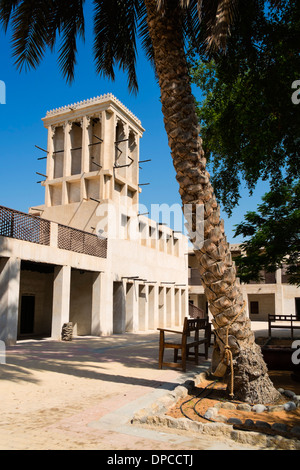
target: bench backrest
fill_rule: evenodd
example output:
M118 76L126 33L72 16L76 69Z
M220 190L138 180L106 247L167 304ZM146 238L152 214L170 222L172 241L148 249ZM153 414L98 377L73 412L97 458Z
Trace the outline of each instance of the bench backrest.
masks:
M193 319L190 319L186 317L184 321L183 332L185 333L189 333L193 331L201 330L202 329L206 329L208 325L208 320L206 319L197 318Z
M295 315L272 315L270 314L268 315L269 321L295 321L297 320L297 316Z

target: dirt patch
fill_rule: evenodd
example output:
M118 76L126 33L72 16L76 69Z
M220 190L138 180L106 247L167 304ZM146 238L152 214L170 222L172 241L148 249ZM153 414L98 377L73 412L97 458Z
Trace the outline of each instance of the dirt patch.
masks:
M218 404L228 402L228 397L226 393L226 384L221 382L216 383L212 380L203 380L201 384L194 388L190 394L176 403L166 414L176 419L185 417L196 421L208 423L208 420L203 417L208 409L213 407ZM251 419L256 425L257 421L268 423L271 427L275 422L287 426L288 431L296 426L300 426L300 410L299 406L296 410L290 411L281 410L277 411L266 411L262 413L257 413L253 411L245 411L237 409L229 409L219 408L218 419L210 419L214 421L220 420L220 415L227 419L234 418L240 419L242 423L242 427L245 427L245 421ZM300 395L300 383L296 382L291 379L291 373L282 371L270 371L269 374L276 388L293 391L296 395ZM282 399L275 405L282 405L292 400L282 395ZM233 399L232 403L237 405L243 402L235 402ZM269 428L268 433L274 433ZM274 407L274 404L269 405Z

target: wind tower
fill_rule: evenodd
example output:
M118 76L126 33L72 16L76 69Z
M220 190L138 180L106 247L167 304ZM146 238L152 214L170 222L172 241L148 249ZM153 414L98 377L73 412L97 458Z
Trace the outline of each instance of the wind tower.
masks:
M96 214L99 204L110 203L118 205L121 201L129 209L138 207L140 189L139 180L139 145L144 130L139 119L135 116L112 94L108 94L49 111L43 121L48 131L47 155L39 160L46 160L46 174L41 173L45 178L41 183L45 188L45 205L31 208L30 212L55 222L89 232L94 232L98 221Z

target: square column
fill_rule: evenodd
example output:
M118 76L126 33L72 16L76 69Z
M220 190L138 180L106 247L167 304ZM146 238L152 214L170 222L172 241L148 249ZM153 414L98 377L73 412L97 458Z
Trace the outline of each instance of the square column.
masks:
M166 288L162 286L159 286L159 290L158 303L159 301L158 310L158 325L161 329L166 327L166 314L167 316L166 309Z
M148 319L149 313L148 304L149 306L148 297L148 285L143 284L139 284L138 288L139 296L139 303L138 326L138 330L140 331L144 331L148 330Z
M16 258L2 258L0 261L0 340L4 342L6 346L12 345L16 344L17 338L19 304L20 290L20 282L21 260Z
M109 287L111 280L106 278L105 273L98 272L100 273L95 272L93 276L92 297L92 307L91 330L91 334L95 336L99 336L106 335L111 333L111 328L108 328L107 321L107 316L110 308L112 310L112 302L107 299L106 294L110 294L106 291L109 290L111 296L112 294L111 290ZM112 313L108 316L112 317Z
M153 330L157 328L159 324L158 317L158 287L155 283L154 285L150 284L149 283L148 290L148 329Z
M90 122L90 117L86 116L85 115L82 119L81 123L82 127L82 164L81 169L82 167L82 173L88 173L90 170L90 162L89 143L90 145L89 131L88 129L90 125L91 121Z
M48 153L47 162L47 171L46 173L49 180L53 180L54 178L54 165L53 156L54 146L53 141L55 134L55 127L53 126L48 126L48 140L47 149Z
M166 294L165 298L166 304L166 327L172 327L174 324L174 298L173 291L171 287L166 287Z
M64 132L64 161L63 176L66 177L71 176L71 138L70 134L72 129L72 123L68 121L66 122L65 122L63 126Z
M120 334L125 332L126 305L125 292L126 285L124 281L114 281L113 284L113 334Z
M102 128L103 136L105 136L102 146L102 151L103 159L102 164L104 170L112 169L114 165L115 155L115 135L116 117L115 113L107 111L103 111L101 116Z
M172 327L176 324L175 313L175 290L174 286L171 286L170 290L171 292L170 296L171 312L171 323Z
M138 295L139 285L135 282L128 282L126 285L126 313L125 332L134 332L138 331L138 314L139 310L138 306L139 302Z
M70 299L71 277L71 266L56 266L54 273L53 296L52 325L51 337L55 339L60 339L63 324L69 322L70 314Z
M93 274L92 297L92 304L91 327L91 334L95 336L106 336L113 333L113 280L109 272L96 272Z
M182 289L181 292L181 321L183 325L184 318L188 316L189 309L188 308L188 290L186 289Z
M175 288L174 293L174 304L175 302L174 309L175 315L174 322L175 326L182 326L181 317L182 319L181 311L180 292L181 291L177 288Z

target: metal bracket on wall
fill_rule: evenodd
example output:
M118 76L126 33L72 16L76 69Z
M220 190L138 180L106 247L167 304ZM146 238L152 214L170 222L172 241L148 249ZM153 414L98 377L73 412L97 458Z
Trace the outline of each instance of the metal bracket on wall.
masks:
M93 138L94 136L97 140L98 138L98 142L96 142L89 144L89 147L99 145L103 143L103 139L101 139L101 138L94 134L93 133Z
M137 217L147 215L150 213L148 212L144 213L140 213L136 216L139 216Z
M89 199L94 201L100 204L102 202L94 198L90 197Z
M102 165L99 164L93 161L91 163L100 168L102 168ZM96 157L91 157L91 161L92 160Z
M47 150L40 147L36 145L35 146L36 148L48 154L49 152ZM47 156L43 157L40 157L36 159L38 160L43 160L47 159Z
M136 280L140 279L139 276L124 276L120 278L123 279L132 280Z
M138 164L149 162L152 160L150 159L146 160L138 161ZM139 166L139 169L143 169L143 167Z
M123 165L119 165L116 163L115 162L114 169L122 168L127 167L128 167L132 165L134 161L129 155L128 158L128 159L132 161L128 164Z
M123 152L118 146L117 144L124 142L129 141L129 139L121 139L123 140L119 140L114 142L115 148L119 153L119 154L120 155L116 156L115 161L115 165L117 164L116 161L118 159L119 159Z

